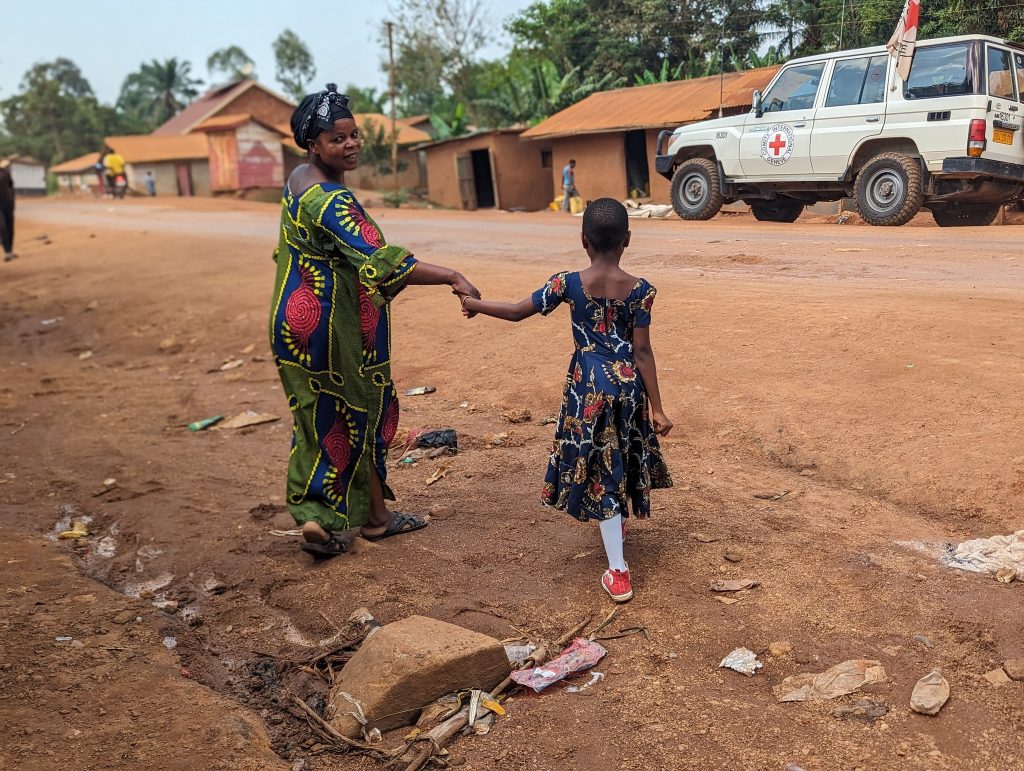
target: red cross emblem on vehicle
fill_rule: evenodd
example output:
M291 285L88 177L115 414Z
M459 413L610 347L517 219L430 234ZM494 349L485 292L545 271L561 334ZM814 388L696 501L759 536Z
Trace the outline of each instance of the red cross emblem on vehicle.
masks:
M769 127L761 137L760 148L760 154L762 159L771 166L781 166L787 163L792 155L796 142L796 137L792 127L787 124L776 124Z

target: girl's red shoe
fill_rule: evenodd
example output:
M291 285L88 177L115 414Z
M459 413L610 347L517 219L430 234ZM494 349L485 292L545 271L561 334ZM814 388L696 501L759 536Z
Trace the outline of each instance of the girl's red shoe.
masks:
M619 571L610 569L606 570L602 578L602 586L613 601L621 603L629 601L633 596L633 592L631 586L630 574L627 565L627 570L623 571Z

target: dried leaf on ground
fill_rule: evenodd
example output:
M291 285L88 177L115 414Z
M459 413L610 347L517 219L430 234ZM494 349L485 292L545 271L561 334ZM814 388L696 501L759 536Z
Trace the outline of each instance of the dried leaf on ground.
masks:
M751 579L731 579L729 580L714 580L710 582L709 587L710 591L715 592L736 592L751 589L759 586L759 582Z
M827 700L852 693L867 685L885 682L888 678L880 662L873 660L848 660L821 673L803 673L787 677L773 689L777 699L781 702Z

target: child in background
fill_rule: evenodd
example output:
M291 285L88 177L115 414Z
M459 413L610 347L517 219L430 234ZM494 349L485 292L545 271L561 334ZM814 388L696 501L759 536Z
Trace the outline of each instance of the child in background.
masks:
M616 603L633 598L629 568L624 558L625 521L631 504L633 517L650 517L649 490L672 486L671 478L663 460L656 435L667 436L674 425L663 412L649 330L656 291L645 279L629 275L618 265L630 238L626 208L614 199L602 198L589 204L583 216L582 243L592 265L583 271L558 273L530 297L515 303L501 303L462 297L464 315L482 314L515 322L552 311L563 302L569 303L576 350L570 363L564 398L543 489L543 502L583 521L598 520L609 566L602 578L602 587Z

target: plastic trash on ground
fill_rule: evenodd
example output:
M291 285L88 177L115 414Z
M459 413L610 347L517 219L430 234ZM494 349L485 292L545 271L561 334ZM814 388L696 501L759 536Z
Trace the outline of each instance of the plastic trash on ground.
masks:
M584 638L576 638L562 653L542 666L514 671L510 676L514 682L531 688L538 693L550 685L563 679L571 674L589 669L598 663L608 652L600 645Z
M755 653L749 649L740 647L734 650L723 659L719 666L723 668L731 669L747 676L752 676L763 666L762 662L758 661Z
M523 662L533 654L537 649L535 645L527 643L528 644L513 644L505 645L506 654L510 663L515 664Z
M1004 575L1009 575L1009 571L1013 571L1016 576L1024 575L1024 530L1019 530L1013 534L966 541L956 546L954 550L942 560L948 566L969 572L999 574L1002 570Z
M885 682L887 678L886 672L878 660L849 660L837 665L819 674L805 673L794 675L786 678L772 690L779 702L826 700L852 693L867 685Z
M427 449L438 448L449 448L457 452L458 448L458 442L456 430L449 428L433 430L419 433L415 436L415 447Z

